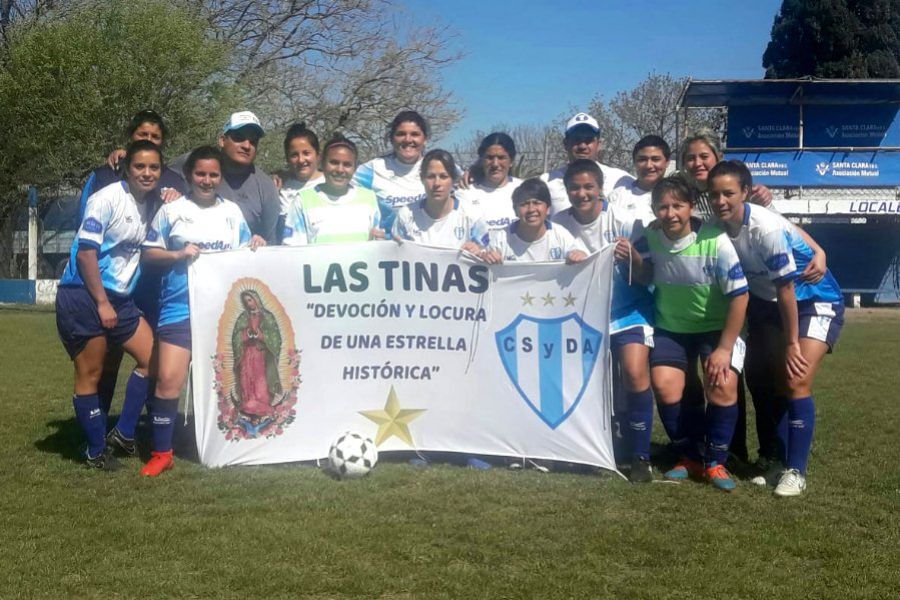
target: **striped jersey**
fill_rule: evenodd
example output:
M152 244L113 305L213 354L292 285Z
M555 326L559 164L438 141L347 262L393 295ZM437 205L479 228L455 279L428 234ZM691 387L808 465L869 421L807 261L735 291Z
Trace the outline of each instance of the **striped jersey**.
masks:
M371 229L380 226L380 211L375 195L372 190L361 188L355 185L350 185L346 193L336 197L327 194L323 183L303 191L291 204L286 215L283 236L283 245L296 246L315 244L356 242L369 240Z
M202 207L185 196L161 207L154 218L143 244L143 248L159 248L172 251L182 250L188 242L198 246L202 252L230 250L247 246L251 238L251 233L240 208L234 203L218 197L212 206ZM181 260L174 263L163 276L162 287L160 293L160 313L158 322L160 326L183 321L190 317L188 294L188 261Z
M738 254L748 281L751 294L767 301L777 301L777 284L787 281L794 281L797 301L842 302L842 291L830 271L815 285L798 278L814 256L814 252L791 223L782 216L765 208L745 203L743 223L737 235L730 238Z
M72 245L69 261L60 282L62 286L85 286L78 269L76 257L79 247L88 247L97 249L101 283L105 289L118 295L130 295L134 289L139 272L140 247L146 235L150 206L144 202L138 203L129 191L128 184L124 180L109 184L88 198L85 206L84 215Z
M510 176L506 184L497 188L491 188L477 183L464 190L458 190L456 193L461 205L472 213L480 216L491 230L503 229L517 218L513 207L512 194L523 180Z
M691 234L677 240L670 240L662 230L654 227L645 229L643 237L636 242L636 248L653 267L655 326L676 333L697 333L723 330L725 324L730 298L748 292L748 286L738 255L727 235L717 226L691 219Z
M425 199L425 189L420 177L421 159L411 166L398 160L392 154L382 157L373 159L358 167L354 176L354 184L361 188L372 190L379 201L387 205L395 211L401 207Z
M455 199L454 208L449 214L439 219L433 219L425 209L425 200L399 208L395 222L394 220L392 235L395 240L407 240L439 247L458 249L466 242L471 241L486 247L489 243L488 227L483 220L472 214Z
M652 209L652 192L644 190L639 187L636 179L616 188L607 196L609 205L615 208L620 216L629 215L632 220L640 220L646 225L656 219Z
M622 237L634 241L643 236L645 222L639 219L635 220L630 212L620 213L617 208L604 202L604 209L592 223L581 224L572 213L571 207L553 216L553 222L567 229L575 238L580 240L591 253L596 252L616 243L617 238ZM638 326L650 326L653 318L653 298L646 287L636 283L629 285L629 277L628 266L616 263L612 291L610 333L617 333Z

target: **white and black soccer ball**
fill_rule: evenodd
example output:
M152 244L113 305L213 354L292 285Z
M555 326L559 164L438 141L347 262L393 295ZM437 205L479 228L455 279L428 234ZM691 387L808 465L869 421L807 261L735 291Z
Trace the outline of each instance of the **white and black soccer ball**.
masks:
M373 440L357 433L348 431L340 435L330 448L328 457L331 470L340 478L358 478L367 475L377 463L378 457L377 448Z

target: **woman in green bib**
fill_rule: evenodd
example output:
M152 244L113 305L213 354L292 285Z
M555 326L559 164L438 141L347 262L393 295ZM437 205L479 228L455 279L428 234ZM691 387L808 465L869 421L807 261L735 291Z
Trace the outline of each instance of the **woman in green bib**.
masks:
M295 246L314 244L345 243L364 241L384 238L384 232L380 227L380 213L375 193L370 190L353 185L353 178L357 165L357 149L354 143L337 133L325 146L322 153L322 170L325 181L302 191L290 204L287 210L283 235L283 244Z
M626 240L619 241L616 254L620 260L631 260L637 280L654 286L655 323L654 344L650 357L652 383L662 423L682 457L677 465L664 475L669 479L704 478L719 489L730 492L736 485L724 465L738 416L737 399L738 376L743 364L743 342L739 339L748 301L748 285L735 249L722 229L692 217L694 197L691 187L679 176L662 179L652 192L652 207L657 219L632 248ZM706 412L702 422L694 422L693 411L680 411L689 366L696 364L697 357L701 360L705 377Z

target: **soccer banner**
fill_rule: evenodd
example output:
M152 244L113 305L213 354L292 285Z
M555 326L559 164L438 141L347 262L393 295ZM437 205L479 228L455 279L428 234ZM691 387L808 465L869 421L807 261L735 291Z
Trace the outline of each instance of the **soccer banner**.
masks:
M513 264L490 266L461 257L458 252L406 243L372 242L357 244L267 248L203 254L189 270L193 364L192 400L200 461L207 466L277 463L325 458L332 442L346 430L372 437L380 451L444 451L567 461L614 469L609 426L611 407L608 331L612 262L611 248L579 264Z

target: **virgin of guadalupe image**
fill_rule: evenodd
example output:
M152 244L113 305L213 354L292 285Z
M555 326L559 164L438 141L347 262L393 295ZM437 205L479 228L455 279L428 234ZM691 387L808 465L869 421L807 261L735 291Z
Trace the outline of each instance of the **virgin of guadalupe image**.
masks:
M283 392L278 370L278 360L280 355L282 340L277 321L272 312L266 309L258 293L254 290L244 290L240 295L243 311L236 321L231 338L234 361L233 365L237 395L236 407L240 413L246 416L251 426L258 426L267 422L274 413L274 408L283 398Z

